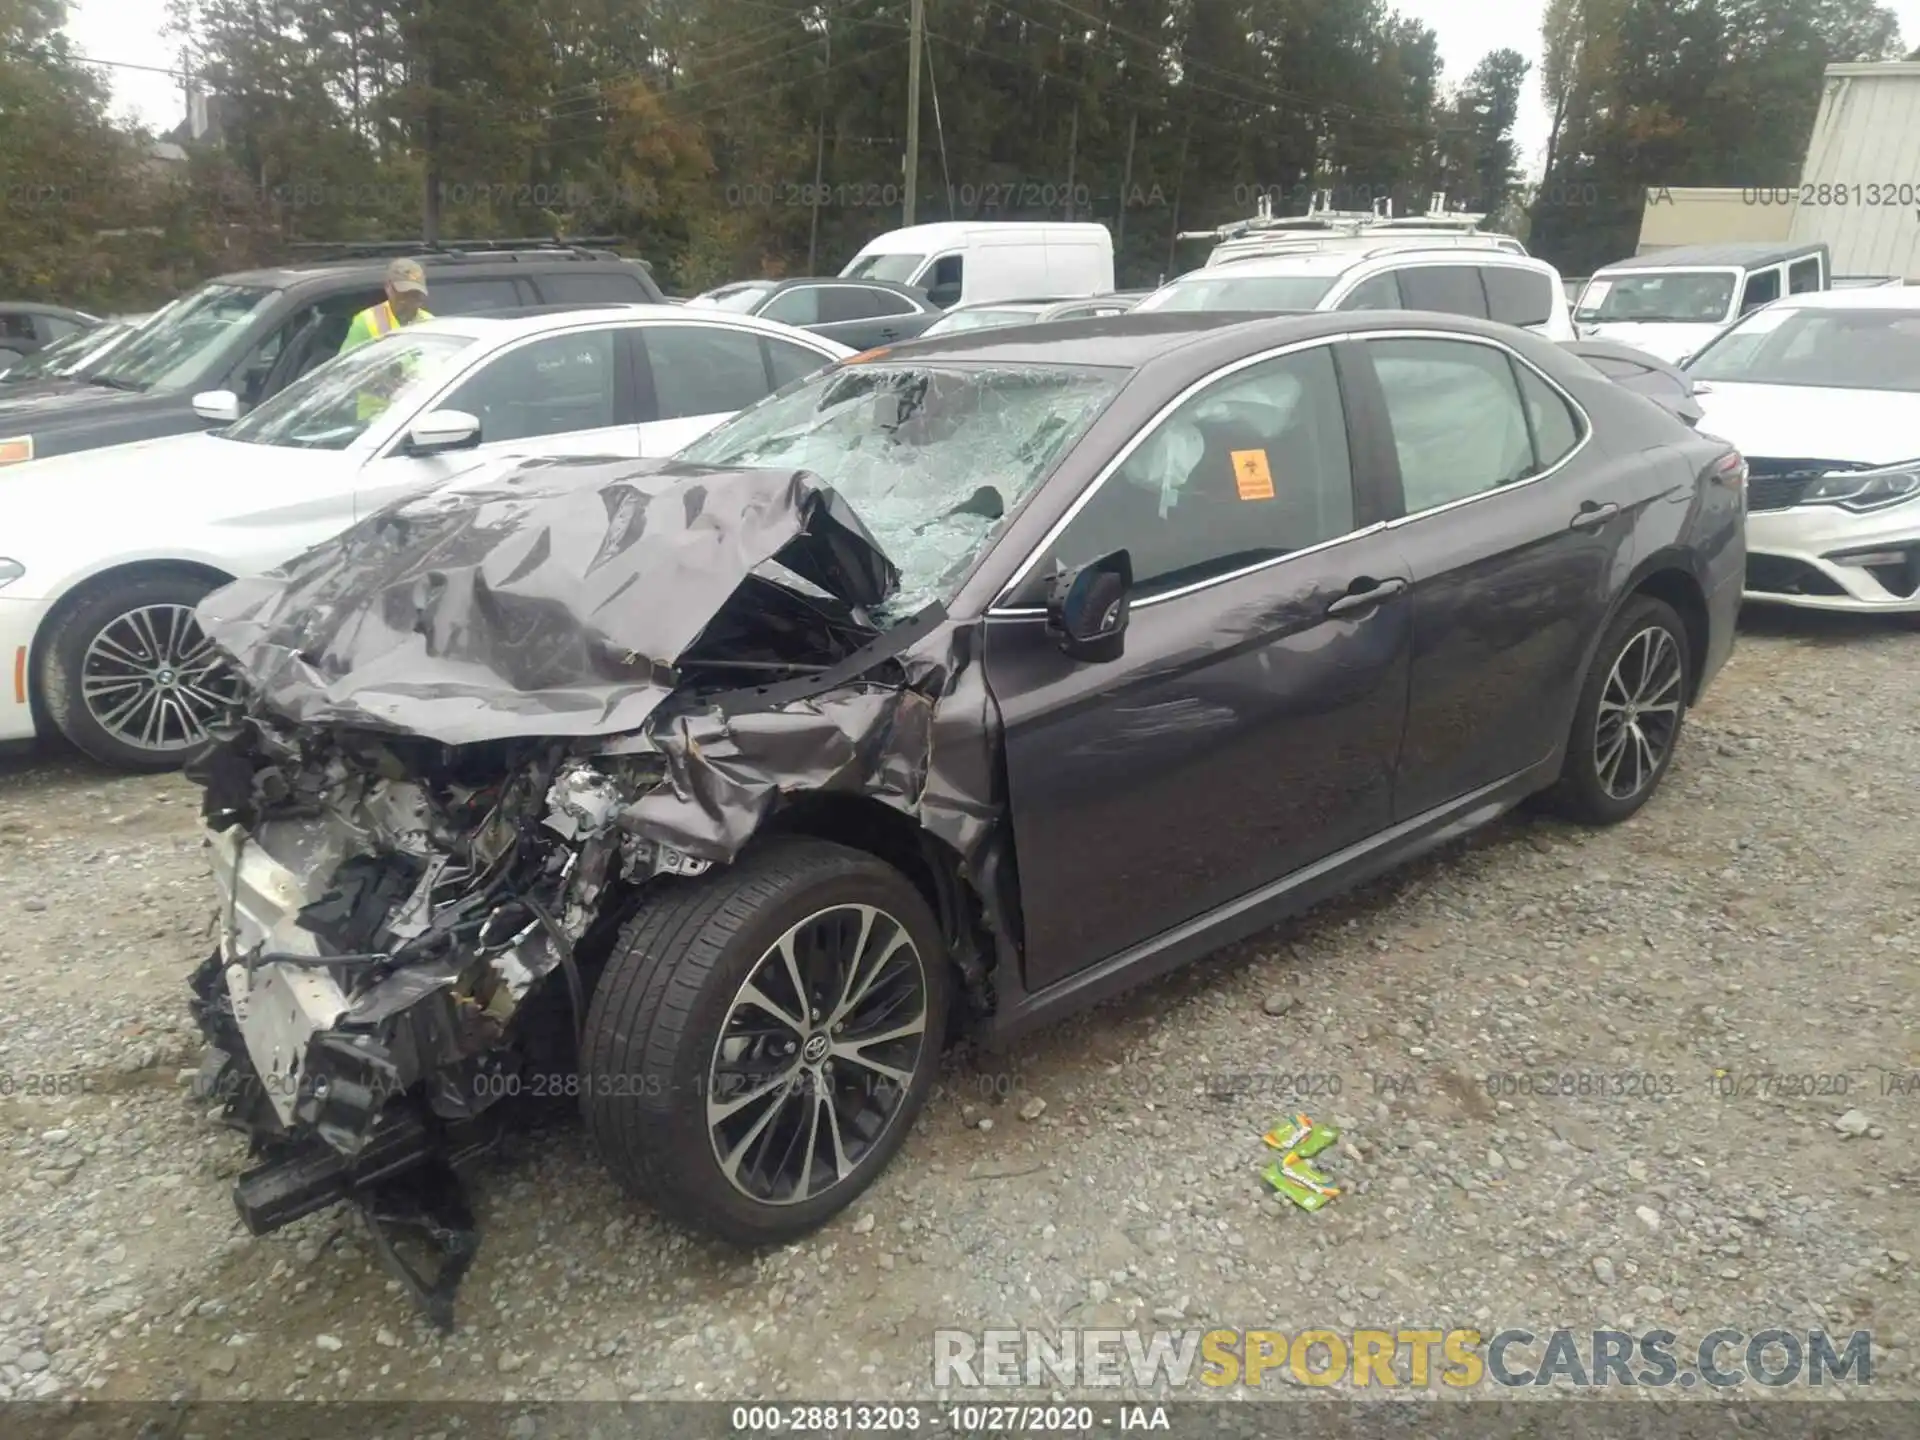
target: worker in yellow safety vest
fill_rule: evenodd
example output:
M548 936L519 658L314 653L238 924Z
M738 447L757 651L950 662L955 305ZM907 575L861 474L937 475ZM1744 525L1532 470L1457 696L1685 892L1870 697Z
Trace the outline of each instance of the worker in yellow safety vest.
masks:
M422 268L415 260L397 257L388 266L385 277L386 301L355 314L340 350L342 354L362 344L390 333L394 330L433 317L424 307L428 292Z
M386 301L355 314L340 350L341 354L421 320L434 318L423 306L428 292L423 271L417 261L397 257L388 266L385 277ZM356 417L364 424L377 417L390 403L389 396L363 391L356 398Z

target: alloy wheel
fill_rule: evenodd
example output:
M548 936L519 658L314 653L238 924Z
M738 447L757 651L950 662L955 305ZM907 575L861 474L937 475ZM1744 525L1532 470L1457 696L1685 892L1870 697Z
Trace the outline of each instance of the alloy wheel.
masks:
M199 628L191 606L160 602L128 610L100 628L87 647L81 665L81 691L89 713L106 733L135 748L158 752L191 749L207 740L207 726L238 700L238 688L220 653Z
M843 904L815 913L788 929L756 962L728 1008L710 1066L705 1110L714 1156L731 1185L759 1203L785 1205L812 1199L847 1180L897 1120L922 1060L927 1041L928 987L924 960L901 920L872 905Z
M1602 789L1615 800L1628 800L1650 784L1671 750L1681 719L1684 668L1678 643L1668 629L1655 625L1636 632L1620 650L1600 695L1594 742L1595 771Z

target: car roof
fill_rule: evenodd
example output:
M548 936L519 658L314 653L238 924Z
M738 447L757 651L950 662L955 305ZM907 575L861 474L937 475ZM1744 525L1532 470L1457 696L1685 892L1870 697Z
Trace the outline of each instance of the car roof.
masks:
M934 362L945 360L990 364L1031 364L1136 370L1190 348L1208 347L1209 363L1228 358L1228 352L1251 354L1289 343L1373 329L1450 331L1493 339L1510 346L1531 345L1534 355L1557 350L1553 343L1490 321L1432 312L1393 311L1277 313L1220 311L1140 311L1102 317L941 333L869 352L875 362Z
M1622 270L1678 268L1731 267L1754 267L1821 253L1827 248L1823 242L1795 246L1769 242L1727 242L1722 243L1667 247L1600 266L1594 273L1600 275Z
M1496 248L1466 246L1427 248L1392 245L1364 251L1334 249L1250 255L1232 260L1230 264L1204 266L1188 272L1170 282L1240 276L1259 277L1299 275L1332 277L1374 262L1384 267L1425 262L1480 265L1490 263L1543 271L1552 268L1538 258Z
M1096 222L1033 221L1018 220L983 220L932 222L895 229L876 236L861 249L861 254L912 253L916 248L956 243L973 234L998 232L1011 233L1016 230L1035 233L1067 235L1090 235L1097 231L1110 234L1105 226Z
M548 249L484 250L445 253L419 252L404 256L419 262L429 279L457 275L485 278L522 274L549 265L569 273L576 268L636 268L653 280L647 266L640 260L606 251L557 248ZM317 280L344 279L352 283L380 283L393 256L373 257L362 255L325 258L233 272L213 277L213 283L281 289Z
M419 322L408 329L504 343L515 339L589 324L626 321L723 326L791 339L801 337L818 346L826 338L754 316L703 307L695 310L676 305L636 303L632 304L606 303L569 309L544 309L491 314L440 316Z
M45 315L65 318L98 319L93 313L72 308L40 302L20 302L0 301L0 313Z

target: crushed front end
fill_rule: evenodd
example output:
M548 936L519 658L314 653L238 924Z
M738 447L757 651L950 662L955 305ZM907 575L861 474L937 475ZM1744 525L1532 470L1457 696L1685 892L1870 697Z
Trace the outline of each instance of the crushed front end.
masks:
M568 1071L587 990L579 956L612 899L660 873L696 873L709 863L639 840L616 825L619 810L660 777L657 759L622 757L615 774L570 756L566 744L515 742L455 748L418 740L297 731L256 713L234 730L200 768L220 903L218 946L192 978L193 1009L211 1048L201 1086L251 1138L260 1162L237 1181L234 1201L249 1231L262 1235L343 1200L359 1206L384 1257L438 1323L450 1323L452 1295L478 1243L455 1169L493 1143L505 1101L562 1088L534 1082L532 1071ZM426 1273L405 1256L411 1239L438 1257L437 1273Z
M801 472L688 470L644 461L535 462L465 492L439 492L383 511L270 575L236 582L203 601L197 618L243 678L248 701L188 772L201 785L218 886L218 944L192 977L192 1007L210 1048L201 1087L250 1138L257 1163L237 1180L234 1201L249 1231L261 1235L342 1201L363 1213L380 1254L438 1324L451 1325L453 1294L478 1247L458 1168L497 1140L509 1110L571 1089L596 974L619 928L657 887L729 862L792 797L835 791L881 803L960 843L982 833L991 808L964 780L930 777L934 708L950 694L979 709L978 671L952 662L938 614L882 633L866 611L895 588L898 574L833 492Z

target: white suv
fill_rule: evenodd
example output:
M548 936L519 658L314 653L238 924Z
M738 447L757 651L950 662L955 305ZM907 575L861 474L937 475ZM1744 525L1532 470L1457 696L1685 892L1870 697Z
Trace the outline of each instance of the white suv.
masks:
M1335 252L1257 256L1194 270L1173 280L1139 303L1138 312L1159 310L1282 311L1294 312L1399 309L1466 315L1518 326L1559 342L1577 339L1563 281L1556 269L1540 259L1489 248L1406 249L1389 244L1363 254Z

